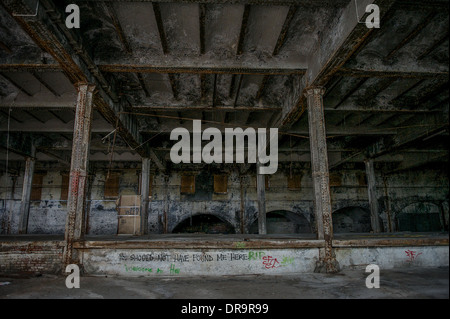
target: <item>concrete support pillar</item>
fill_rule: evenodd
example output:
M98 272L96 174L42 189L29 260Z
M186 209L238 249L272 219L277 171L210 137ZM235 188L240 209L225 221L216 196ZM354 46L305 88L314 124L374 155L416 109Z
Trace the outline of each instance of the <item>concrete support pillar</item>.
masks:
M93 110L93 99L95 86L84 83L80 83L77 87L78 93L75 118L72 152L69 186L66 224L65 231L65 247L63 257L64 268L67 264L77 263L77 257L73 257L73 242L83 238L85 233L85 216L86 190L88 179L88 164L90 144L91 125Z
M150 193L149 195L150 181L150 170L151 162L150 158L142 158L141 184L141 202L140 206L141 211L140 226L140 235L148 235L148 219L149 199Z
M26 160L23 185L21 204L20 208L19 223L19 228L18 230L19 234L26 234L27 232L28 223L30 207L30 202L32 187L33 178L35 165L35 152L33 147L32 153L32 157L27 157Z
M307 93L306 92L310 137L311 159L312 178L314 189L314 204L316 224L317 224L318 238L325 241L325 248L320 250L320 259L315 271L325 271L329 273L339 272L339 266L335 258L334 252L332 248L333 231L332 220L332 212L330 191L327 148L325 125L324 114L323 97L325 90L319 87L308 88Z
M257 189L258 211L258 225L259 235L263 235L267 234L266 214L265 193L265 175L260 174L259 171L259 161L258 161L256 166L257 172L256 171L257 177Z
M372 159L366 159L365 162L367 180L368 188L368 195L371 214L371 223L372 229L374 233L380 233L382 230L379 214L379 208L376 187L376 183L374 167Z

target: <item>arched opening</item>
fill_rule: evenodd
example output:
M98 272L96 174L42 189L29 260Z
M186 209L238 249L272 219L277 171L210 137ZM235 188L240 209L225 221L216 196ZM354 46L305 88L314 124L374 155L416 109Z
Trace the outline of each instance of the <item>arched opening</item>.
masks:
M280 210L267 213L266 217L267 229L267 234L308 234L312 233L310 222L303 215L299 215L289 211ZM258 234L258 219L256 219L249 229L249 234Z
M202 214L198 215L195 215L184 220L177 225L171 233L181 233L214 234L235 234L235 230L233 226L229 223L221 219L216 216L207 214Z
M369 211L360 207L346 207L340 209L336 211L332 214L333 226L333 233L367 233L371 231L371 219Z
M425 232L441 231L444 228L441 222L440 211L439 207L437 205L430 203L414 203L404 208L398 213L397 218L397 223L398 231Z

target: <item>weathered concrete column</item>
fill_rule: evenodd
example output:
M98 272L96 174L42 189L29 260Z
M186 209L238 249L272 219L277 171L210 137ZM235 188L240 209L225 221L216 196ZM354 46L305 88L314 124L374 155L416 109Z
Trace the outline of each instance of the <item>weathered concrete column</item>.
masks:
M141 184L141 200L140 207L141 211L140 218L140 235L148 235L148 219L149 199L150 193L149 195L150 181L150 170L151 162L150 158L142 158Z
M367 180L368 188L368 195L371 214L371 223L372 229L374 233L381 233L382 229L380 222L379 212L379 208L377 196L376 183L374 167L372 159L366 159L365 162Z
M265 194L265 175L260 174L259 171L259 161L257 161L256 169L257 179L257 189L258 211L258 225L259 235L263 235L267 234L266 213Z
M19 221L19 228L18 230L19 234L26 234L27 232L28 223L30 207L30 202L32 187L33 178L35 165L35 149L36 148L32 147L32 156L26 158L26 162L24 176L22 195L20 210Z
M325 239L325 248L320 250L320 259L315 271L325 271L329 273L339 272L339 266L335 258L334 252L332 248L333 231L332 220L332 212L330 192L327 147L324 114L323 97L325 90L320 87L308 88L306 95L307 102L310 138L311 159L312 177L314 189L314 201L315 215L318 234L318 239Z
M77 263L77 257L73 257L73 242L84 237L85 229L85 213L86 191L88 176L88 164L90 144L91 125L93 110L93 99L95 86L84 83L80 83L77 87L78 92L72 149L71 168L70 173L66 224L65 231L65 247L63 257L64 268L67 264Z

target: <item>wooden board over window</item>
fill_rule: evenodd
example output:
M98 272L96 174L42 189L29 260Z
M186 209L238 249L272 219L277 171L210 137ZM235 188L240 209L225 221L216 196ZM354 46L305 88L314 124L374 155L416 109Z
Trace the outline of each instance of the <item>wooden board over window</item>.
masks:
M289 175L288 178L288 189L291 190L300 190L301 188L301 183L302 175Z
M195 176L193 175L183 175L181 178L181 193L184 194L195 194Z
M330 185L331 187L342 186L342 178L341 174L337 173L332 173L329 175Z
M69 174L62 174L61 192L60 200L68 200L69 178Z
M45 175L38 173L37 173L33 175L32 186L30 200L38 201L41 200L42 191L43 177Z
M227 192L228 176L226 175L214 175L214 192L217 194L226 194Z
M119 185L120 175L118 174L110 174L109 178L105 180L105 184L104 195L105 198L117 198L119 195Z
M367 186L367 183L366 174L362 172L358 172L360 173L357 173L357 175L359 186Z

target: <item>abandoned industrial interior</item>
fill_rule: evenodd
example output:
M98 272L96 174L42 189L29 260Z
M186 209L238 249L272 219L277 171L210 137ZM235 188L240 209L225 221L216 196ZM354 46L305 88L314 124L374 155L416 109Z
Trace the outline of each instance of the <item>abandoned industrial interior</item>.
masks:
M449 105L449 0L161 0L157 1L81 0L1 0L0 11L0 273L64 274L67 265L79 264L84 274L130 276L263 275L317 272L336 273L344 269L376 264L383 268L448 266L449 177L448 173ZM250 151L254 146L247 135L244 161L205 161L174 162L170 154L178 141L171 136L174 130L185 131L204 148L211 139L195 134L194 123L201 123L201 131L219 132L220 147L230 129L259 132L279 129L276 141L270 139L270 146L278 144L276 173L262 175L260 162L251 161ZM380 16L380 27L367 27L368 5L377 5ZM79 7L79 27L66 24L71 3ZM238 149L223 156L237 155Z

